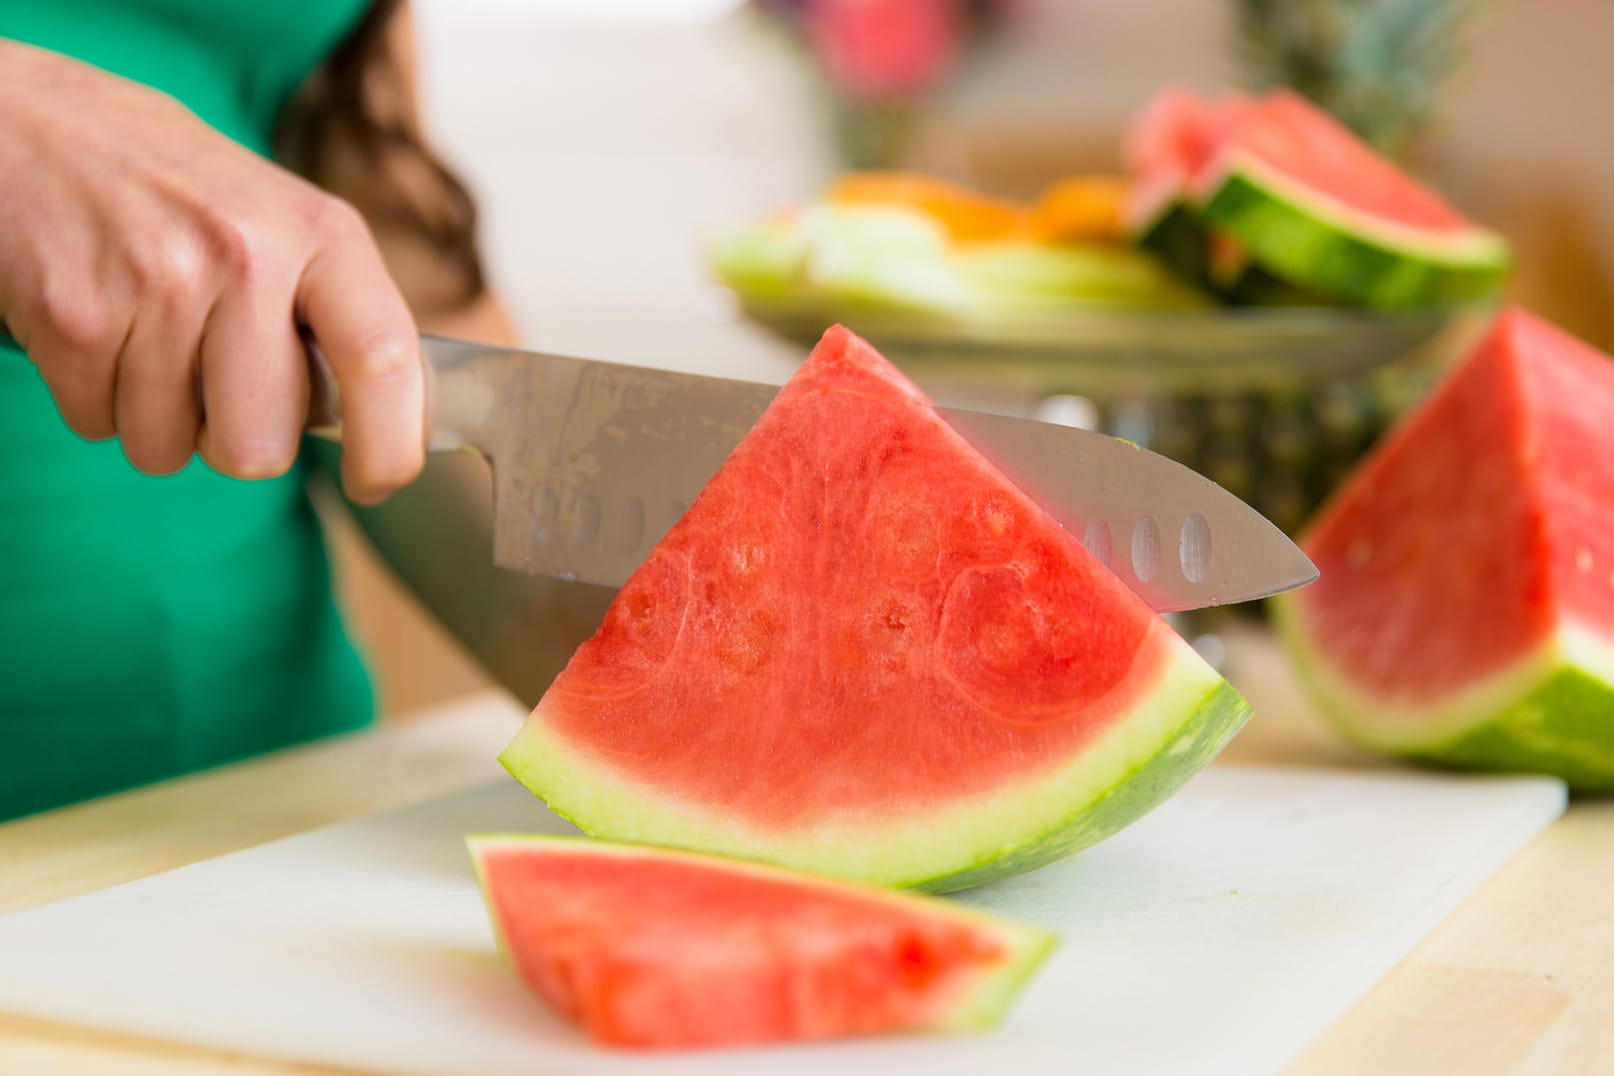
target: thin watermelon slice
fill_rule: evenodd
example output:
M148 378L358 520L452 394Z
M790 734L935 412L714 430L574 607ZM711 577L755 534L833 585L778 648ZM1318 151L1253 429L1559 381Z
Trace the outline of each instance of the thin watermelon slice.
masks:
M1246 704L1167 624L939 418L923 395L865 342L839 326L830 331L682 518L617 595L598 634L579 649L500 758L513 775L585 831L614 839L707 850L886 884L953 890L1031 868L1102 839L1151 809L1209 761L1249 715Z
M1321 575L1317 584L1276 602L1277 619L1309 686L1351 739L1371 748L1460 767L1554 773L1579 789L1614 789L1614 360L1523 311L1512 310L1500 318L1488 340L1368 457L1302 538Z
M1296 94L1279 89L1234 116L1192 181L1192 194L1207 224L1231 234L1255 262L1290 283L1336 299L1382 309L1414 308L1464 302L1494 295L1504 280L1509 264L1509 247L1497 234L1472 224L1436 194L1409 177L1332 118Z
M845 883L709 856L571 838L495 835L469 838L470 848L501 950L522 979L554 1008L601 1043L639 1048L723 1046L900 1031L969 1031L993 1026L1056 941L1047 931L985 915L951 901Z

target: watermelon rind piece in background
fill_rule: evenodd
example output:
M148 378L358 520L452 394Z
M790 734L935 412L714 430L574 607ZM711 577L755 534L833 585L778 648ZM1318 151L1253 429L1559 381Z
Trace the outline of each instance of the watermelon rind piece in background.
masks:
M1498 234L1469 222L1440 198L1361 142L1338 122L1294 93L1280 90L1269 94L1232 123L1215 152L1193 182L1193 194L1206 224L1232 235L1254 262L1286 281L1344 302L1388 310L1458 305L1495 296L1511 265L1509 246Z

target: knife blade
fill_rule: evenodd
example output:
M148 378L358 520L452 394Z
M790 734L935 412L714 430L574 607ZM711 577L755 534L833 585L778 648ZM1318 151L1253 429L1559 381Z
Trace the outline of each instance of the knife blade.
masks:
M423 334L423 350L435 374L431 443L433 451L474 451L491 462L494 484L494 560L501 568L619 587L678 519L778 392L777 386L490 346ZM1281 530L1228 491L1174 460L1101 433L1032 420L938 407L941 417L1057 520L1156 610L1164 613L1257 599L1310 583L1318 570ZM310 342L314 383L309 432L340 438L340 405L331 371Z

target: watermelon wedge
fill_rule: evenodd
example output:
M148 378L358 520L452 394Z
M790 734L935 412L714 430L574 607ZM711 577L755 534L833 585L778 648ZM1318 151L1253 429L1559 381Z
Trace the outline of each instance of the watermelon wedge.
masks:
M705 1047L901 1031L968 1031L993 1026L1056 941L1045 931L992 917L942 899L854 885L708 856L570 838L496 835L469 838L471 853L503 954L522 979L550 1005L601 1043L636 1048Z
M1158 93L1129 126L1123 152L1131 184L1125 214L1129 234L1185 276L1240 303L1314 301L1393 309L1458 303L1494 295L1504 280L1510 257L1502 238L1467 221L1437 195L1401 172L1325 113L1290 91L1276 90L1256 99L1234 94L1213 100L1173 86Z
M1499 289L1509 265L1508 245L1494 233L1470 223L1440 197L1396 168L1334 119L1296 94L1279 89L1232 117L1212 153L1197 170L1190 189L1206 223L1231 235L1256 263L1292 284L1341 300L1381 309L1413 308L1457 303L1488 297Z
M1277 622L1315 696L1350 738L1370 748L1459 767L1550 773L1581 789L1614 789L1614 360L1526 313L1513 309L1500 318L1487 341L1374 451L1332 499L1301 542L1322 573L1317 584L1275 602Z
M617 595L598 633L578 650L500 758L512 775L587 832L614 839L712 851L891 885L953 890L1031 868L1098 841L1145 813L1211 760L1249 715L1247 705L1170 627L939 417L921 393L867 343L839 326L829 332L681 519Z

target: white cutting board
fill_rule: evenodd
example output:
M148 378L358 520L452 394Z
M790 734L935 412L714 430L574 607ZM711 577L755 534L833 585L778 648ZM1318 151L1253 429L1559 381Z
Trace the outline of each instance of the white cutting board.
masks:
M647 1057L601 1051L568 1029L499 965L461 838L475 830L570 830L510 780L402 811L350 822L0 919L0 1010L279 1057L385 1072L437 1074L547 1073L726 1076L984 1073L1257 1074L1274 1070L1303 1050L1505 859L1561 812L1565 793L1556 781L1240 768L1209 769L1171 801L1126 831L1073 859L970 893L968 901L1056 929L1063 941L998 1031L957 1039L888 1038L757 1051Z

